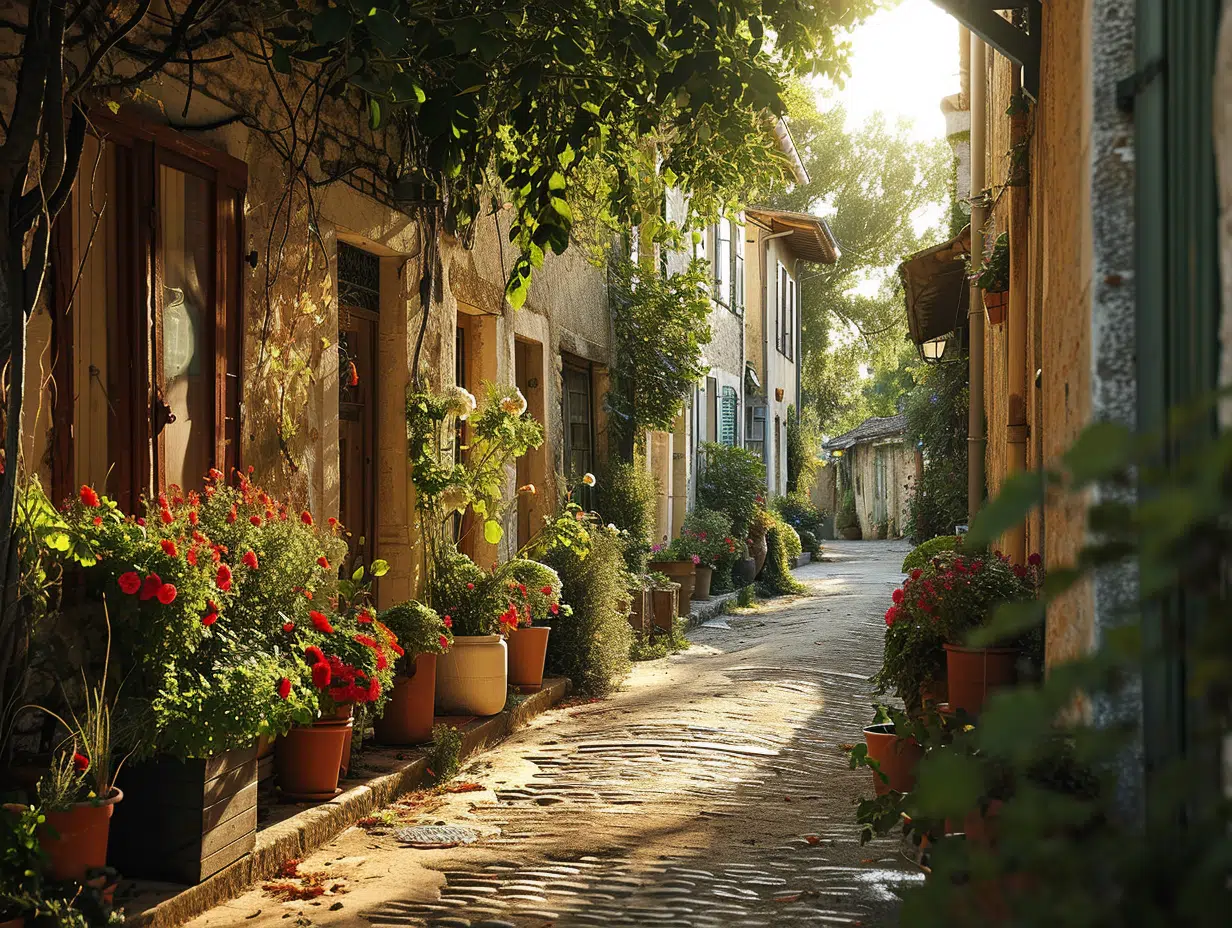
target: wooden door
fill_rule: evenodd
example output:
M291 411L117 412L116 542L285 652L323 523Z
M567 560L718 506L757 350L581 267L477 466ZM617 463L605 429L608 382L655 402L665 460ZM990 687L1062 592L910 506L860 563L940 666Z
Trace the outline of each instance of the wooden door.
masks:
M377 342L378 326L376 313L352 307L341 307L339 313L339 427L340 519L350 534L349 542L352 559L359 563L370 564L375 555L373 538L376 526L376 476L375 472L377 411Z

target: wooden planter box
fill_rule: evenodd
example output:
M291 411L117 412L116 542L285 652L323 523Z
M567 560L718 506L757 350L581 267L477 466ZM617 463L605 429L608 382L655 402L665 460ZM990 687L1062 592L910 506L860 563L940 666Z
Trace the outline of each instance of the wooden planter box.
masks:
M249 854L255 846L257 815L257 749L256 745L201 760L158 759L124 766L118 784L124 792L124 801L118 804L112 820L107 861L127 877L159 880L192 885L202 881Z
M678 598L680 594L680 584L672 584L671 586L661 589L657 588L651 591L653 603L653 616L654 626L660 629L669 631L672 629L678 608Z
M276 788L274 758L275 739L263 736L258 739L256 750L258 795L262 801L268 800L272 802L276 800Z
M629 591L630 605L629 621L634 630L640 634L648 633L653 622L653 602L650 589L636 588Z

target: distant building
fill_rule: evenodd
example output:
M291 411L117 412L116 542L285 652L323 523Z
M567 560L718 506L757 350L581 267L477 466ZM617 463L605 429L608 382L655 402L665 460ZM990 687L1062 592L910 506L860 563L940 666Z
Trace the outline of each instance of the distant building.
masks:
M823 450L839 457L836 504L840 506L847 489L854 490L856 511L864 539L902 537L907 516L910 490L917 476L915 451L907 441L907 424L905 414L890 417L869 418L854 429L823 443Z

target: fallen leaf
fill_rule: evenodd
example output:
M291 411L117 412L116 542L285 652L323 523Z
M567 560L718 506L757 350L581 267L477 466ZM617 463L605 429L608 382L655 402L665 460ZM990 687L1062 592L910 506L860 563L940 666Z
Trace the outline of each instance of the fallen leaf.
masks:
M820 837L816 835L807 835L806 838L807 843L811 845L816 845L820 843Z
M481 791L485 788L480 784L473 782L463 782L446 787L445 792L450 793L461 793Z
M846 743L838 745L838 746L841 751L848 752L855 748L855 744L851 743Z
M788 895L775 897L773 902L780 903L790 903L800 901L801 897L801 894L797 893Z

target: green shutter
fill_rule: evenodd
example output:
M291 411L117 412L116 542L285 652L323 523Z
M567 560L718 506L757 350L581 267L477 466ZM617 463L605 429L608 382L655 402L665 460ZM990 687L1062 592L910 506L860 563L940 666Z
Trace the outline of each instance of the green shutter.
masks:
M719 426L719 442L725 445L732 446L736 445L737 395L735 389L729 386L723 386L722 391L721 408Z

